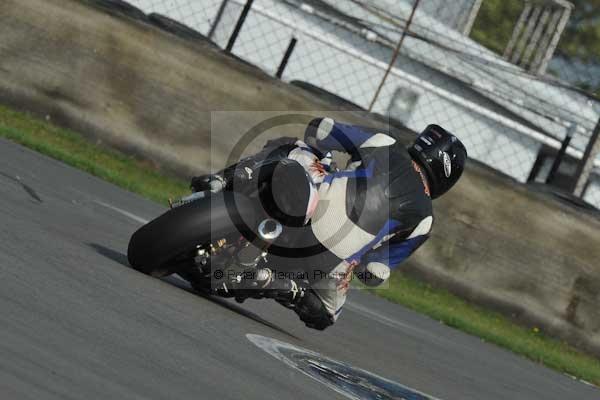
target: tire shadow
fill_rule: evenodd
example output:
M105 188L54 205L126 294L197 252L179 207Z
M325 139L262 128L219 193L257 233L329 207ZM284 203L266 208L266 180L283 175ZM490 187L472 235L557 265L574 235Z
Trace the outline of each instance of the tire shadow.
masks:
M193 294L223 308L261 324L297 340L302 340L288 331L248 310L241 307L229 300L222 298L208 295L194 290L188 282L177 276L172 275L160 279L169 284ZM87 245L100 255L126 267L132 269L125 254L96 243L87 243Z
M97 253L101 255L126 267L131 269L126 255L122 253L106 247L102 245L95 243L85 243L90 247Z

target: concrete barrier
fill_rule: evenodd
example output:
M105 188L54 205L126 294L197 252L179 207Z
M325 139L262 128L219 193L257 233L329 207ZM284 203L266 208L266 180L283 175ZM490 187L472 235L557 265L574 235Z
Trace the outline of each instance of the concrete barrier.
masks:
M241 133L253 126L263 116L241 113L227 125L227 132L213 132L211 144L211 111L287 111L331 110L333 105L313 99L305 92L274 80L256 68L236 61L205 41L181 38L151 25L140 18L133 19L118 13L109 13L89 5L95 2L60 0L39 1L29 0L22 1L8 0L0 3L0 48L1 54L0 101L38 113L60 124L88 134L109 144L145 155L184 174L191 174L209 168L209 148L225 152Z
M85 2L72 0L4 0L0 5L0 101L45 116L59 124L80 131L102 142L142 156L181 174L196 173L210 168L210 148L218 168L241 135L267 115L257 111L306 112L307 116L324 113L348 122L384 127L383 121L370 119L361 112L340 113L335 104L322 100L299 88L273 79L255 67L242 63L188 32L188 39L155 27L145 18L132 18L116 13L108 13ZM407 271L447 288L476 303L488 305L528 324L534 324L550 333L600 355L600 220L596 216L555 201L488 169L472 163L456 189L435 204L436 219L433 237L403 268ZM282 134L301 135L300 126L290 125L285 132L273 130L264 139ZM211 111L243 110L255 112L230 115L219 114L211 120ZM411 132L401 130L394 133L403 141L410 140ZM163 21L172 32L174 24Z

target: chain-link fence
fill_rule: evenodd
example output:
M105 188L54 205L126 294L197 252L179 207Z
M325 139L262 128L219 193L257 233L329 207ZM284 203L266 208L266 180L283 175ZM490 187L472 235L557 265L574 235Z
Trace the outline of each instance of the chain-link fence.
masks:
M576 7L563 0L459 0L452 2L440 0L254 0L129 0L144 11L163 14L200 32L221 47L286 81L306 82L362 108L387 115L418 132L431 123L437 123L454 132L465 142L470 156L522 182L548 182L600 208L600 167L598 131L600 127L600 99L593 94L600 92L600 64L594 64L600 54L582 54L588 45L568 27L584 2L576 2Z

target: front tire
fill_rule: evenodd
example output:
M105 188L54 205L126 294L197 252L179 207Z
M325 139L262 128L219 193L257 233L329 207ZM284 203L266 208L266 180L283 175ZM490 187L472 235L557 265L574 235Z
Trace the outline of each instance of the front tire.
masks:
M210 197L189 203L168 211L139 229L131 237L128 248L128 261L133 268L143 273L158 277L169 275L176 272L176 260L187 255L191 256L198 245L204 245L225 237L229 237L233 235L248 234L246 227L253 229L256 224L256 214L254 206L250 199L242 195L229 193L218 193Z

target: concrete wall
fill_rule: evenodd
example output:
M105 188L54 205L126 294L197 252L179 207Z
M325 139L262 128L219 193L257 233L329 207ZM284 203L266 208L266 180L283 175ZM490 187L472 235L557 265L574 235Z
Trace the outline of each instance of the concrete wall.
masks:
M511 180L485 168L470 168L456 189L437 201L435 207L437 219L431 240L408 268L410 272L438 283L477 303L490 305L518 319L541 326L546 331L600 354L600 313L598 307L600 300L600 218L575 211L565 205L555 203L521 185L513 184Z
M210 148L214 148L218 156L240 135L261 119L264 115L242 114L230 122L226 131L214 131L211 144L211 111L286 111L331 110L333 105L312 99L303 91L275 81L257 69L240 63L208 45L177 38L145 23L101 12L81 1L58 0L44 1L9 1L0 2L0 101L35 112L65 126L84 132L109 144L136 151L186 174L197 173L209 169ZM298 133L299 126L290 126L291 134Z
M255 111L299 111L316 114L326 113L349 122L378 124L356 113L335 112L336 105L326 103L299 89L275 80L255 68L243 64L204 43L183 40L145 23L105 13L76 0L4 0L0 5L0 102L39 113L62 125L76 129L104 142L134 152L184 174L201 171L209 167L211 141L220 162L244 132L266 115ZM486 304L600 355L600 219L552 200L488 169L472 163L456 189L435 204L436 220L433 237L403 268L460 294L477 303ZM216 115L211 122L210 110L256 112ZM283 134L300 134L300 126L291 124ZM411 135L404 133L401 137L406 141ZM270 137L282 133L274 130ZM211 139L211 123L215 125Z

